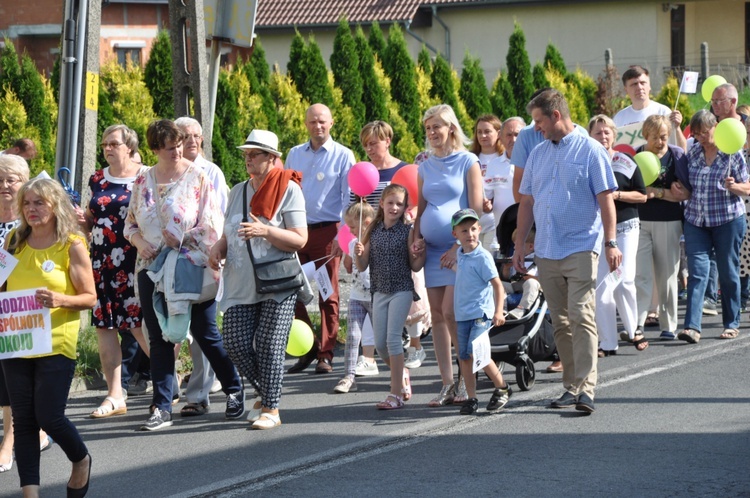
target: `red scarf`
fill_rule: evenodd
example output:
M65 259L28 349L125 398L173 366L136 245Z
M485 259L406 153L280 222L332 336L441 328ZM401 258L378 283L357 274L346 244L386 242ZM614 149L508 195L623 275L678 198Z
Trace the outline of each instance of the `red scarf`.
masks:
M262 183L253 196L250 202L250 209L253 215L270 220L278 209L282 198L286 190L290 180L295 182L301 186L301 174L297 171L271 167Z

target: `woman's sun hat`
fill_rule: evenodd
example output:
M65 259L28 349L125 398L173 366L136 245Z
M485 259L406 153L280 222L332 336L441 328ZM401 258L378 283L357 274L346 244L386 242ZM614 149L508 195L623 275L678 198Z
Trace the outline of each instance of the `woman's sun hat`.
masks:
M245 143L237 147L240 149L257 149L265 151L280 157L282 154L278 150L278 138L276 134L270 131L254 129L248 136Z

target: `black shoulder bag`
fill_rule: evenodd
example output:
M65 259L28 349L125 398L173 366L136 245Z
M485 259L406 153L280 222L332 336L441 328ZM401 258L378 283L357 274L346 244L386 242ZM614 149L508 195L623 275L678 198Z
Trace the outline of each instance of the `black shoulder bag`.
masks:
M246 242L248 253L254 269L254 275L256 286L256 291L260 294L265 294L282 292L292 290L296 290L302 287L304 282L301 267L298 261L295 253L289 253L279 260L257 263L254 257L249 238ZM243 222L248 222L248 210L247 191L249 180L247 180L243 190Z

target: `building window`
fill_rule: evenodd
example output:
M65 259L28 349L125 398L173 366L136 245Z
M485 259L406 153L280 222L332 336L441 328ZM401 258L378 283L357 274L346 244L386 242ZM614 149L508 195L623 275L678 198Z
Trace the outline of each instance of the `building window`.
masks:
M685 34L686 30L685 13L685 5L670 5L671 27L671 67L685 67Z
M122 67L126 67L128 60L134 65L140 67L141 65L141 58L142 50L145 46L145 42L141 41L116 41L112 43L112 47L118 62Z

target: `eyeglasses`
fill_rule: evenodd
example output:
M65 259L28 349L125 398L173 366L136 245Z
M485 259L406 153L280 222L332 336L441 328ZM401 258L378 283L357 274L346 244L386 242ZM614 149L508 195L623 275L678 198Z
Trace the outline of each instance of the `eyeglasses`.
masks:
M246 152L244 155L246 160L251 160L258 156L263 155L267 155L268 153L264 151L259 151L255 152Z
M120 146L124 144L125 143L119 142L104 142L100 144L100 145L102 149L113 148L119 147Z
M202 139L202 135L198 134L186 134L183 138L187 141L191 139L191 138L197 142L201 140Z
M715 105L731 99L724 97L726 98L716 99L711 99L710 102Z
M12 178L0 178L0 185L3 185L12 186L20 182L21 181L19 178L15 178L11 177Z

